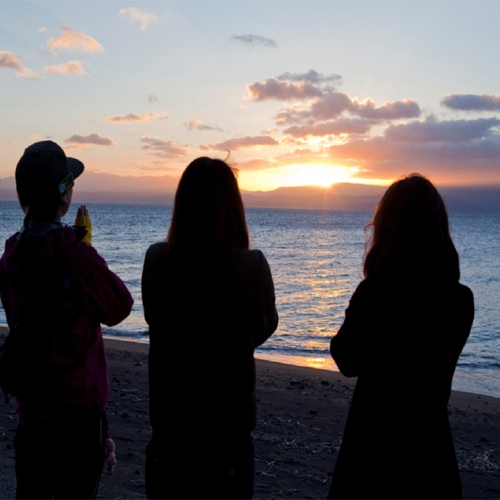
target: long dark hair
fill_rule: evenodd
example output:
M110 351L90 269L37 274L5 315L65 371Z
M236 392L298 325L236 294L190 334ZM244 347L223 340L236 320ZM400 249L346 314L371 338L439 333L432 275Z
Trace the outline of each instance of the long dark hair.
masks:
M376 209L372 222L367 226L372 232L364 262L364 272L365 278L391 275L403 277L407 276L453 280L460 279L459 257L450 235L447 211L442 198L432 183L420 174L412 174L396 181L386 191Z
M189 253L198 250L216 250L249 249L249 237L245 217L244 208L236 177L236 170L231 168L222 160L200 157L190 163L183 173L177 189L171 223L167 238L167 248L176 252Z

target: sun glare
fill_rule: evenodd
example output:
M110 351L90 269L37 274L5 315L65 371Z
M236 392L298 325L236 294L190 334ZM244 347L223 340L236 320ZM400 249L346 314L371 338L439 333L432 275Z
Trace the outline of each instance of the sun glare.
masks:
M294 165L290 166L291 171L290 173L293 177L292 184L288 184L300 186L305 185L311 185L324 187L328 187L335 183L348 182L358 169L340 166L329 166L313 164L308 164L306 165Z
M295 164L262 171L246 172L240 171L240 185L243 189L254 190L271 190L281 187L312 186L318 186L327 188L333 184L353 181L358 169L354 167L322 165L318 164Z

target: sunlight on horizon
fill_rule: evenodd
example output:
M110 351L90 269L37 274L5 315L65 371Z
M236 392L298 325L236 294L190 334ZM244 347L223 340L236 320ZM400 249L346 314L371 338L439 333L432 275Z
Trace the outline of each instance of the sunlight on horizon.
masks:
M348 182L360 182L354 177L359 171L358 167L336 166L313 164L293 164L288 166L260 171L239 171L239 184L242 189L254 191L258 190L263 191L273 190L282 187L317 186L326 188L334 184Z

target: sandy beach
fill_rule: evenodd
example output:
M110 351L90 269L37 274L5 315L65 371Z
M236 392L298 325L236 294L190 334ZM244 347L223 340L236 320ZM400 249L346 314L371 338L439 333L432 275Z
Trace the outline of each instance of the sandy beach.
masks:
M325 498L329 489L330 475L335 463L355 382L336 372L293 366L257 359L258 424L254 434L257 462L255 499L287 498ZM110 339L106 339L109 364L110 394L108 413L111 434L117 446L118 466L112 475L103 474L98 497L108 499L145 498L144 481L145 447L151 436L148 417L147 344ZM449 413L461 474L464 497L474 499L500 499L500 399L454 391L449 402ZM0 498L15 498L14 452L12 443L17 421L14 402L8 405L2 402L0 414L0 435L3 451L0 455ZM380 380L387 390L391 390L391 380ZM404 460L405 456L396 456L394 461Z

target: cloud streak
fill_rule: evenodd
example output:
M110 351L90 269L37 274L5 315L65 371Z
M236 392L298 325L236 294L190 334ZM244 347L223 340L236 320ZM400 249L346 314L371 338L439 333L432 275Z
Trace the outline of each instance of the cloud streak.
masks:
M86 136L78 134L74 134L63 141L68 144L72 144L78 146L96 145L101 146L116 146L116 142L109 138L102 136L98 134L93 133Z
M277 42L273 39L264 37L260 35L250 34L245 34L243 35L233 35L230 39L231 42L237 42L243 44L246 48L253 49L259 47L266 47L277 48L278 46Z
M197 129L195 130L204 131L217 131L224 132L221 128L216 125L207 124L202 122L202 121L195 119L184 123L185 127L186 125L189 130Z
M147 122L154 119L167 119L167 112L156 113L158 112L149 112L151 113L139 114L115 115L108 117L104 118L104 121L115 123L138 123Z
M440 104L453 110L474 111L500 111L500 95L472 94L465 94L463 95L453 94L444 95L444 97Z
M130 8L120 9L119 13L121 17L129 19L129 21L139 23L140 25L140 29L144 31L149 28L151 24L158 22L158 16L138 9L134 7L128 7Z
M176 158L184 156L189 152L188 148L171 140L167 141L155 137L143 136L138 138L142 144L141 149L150 150L152 155L164 158Z
M239 137L231 139L208 146L202 149L212 149L224 151L231 150L236 150L244 148L253 148L263 146L276 146L280 143L271 137L267 136L248 136L244 137Z
M277 77L278 80L283 80L292 82L296 82L307 81L312 83L317 84L328 82L340 81L343 79L340 75L333 73L329 75L323 75L319 73L313 69L312 69L305 73L300 74L287 72Z
M363 134L369 131L373 124L372 121L360 119L341 118L336 120L315 123L310 125L300 126L293 126L284 130L285 133L297 138L301 138L309 136L337 136L345 134L354 135L359 134Z
M388 127L385 131L385 137L392 141L417 143L426 142L442 142L465 143L490 136L493 133L492 128L500 126L500 120L495 118L470 120L438 121L434 117L429 117L422 121L405 124L393 125Z

